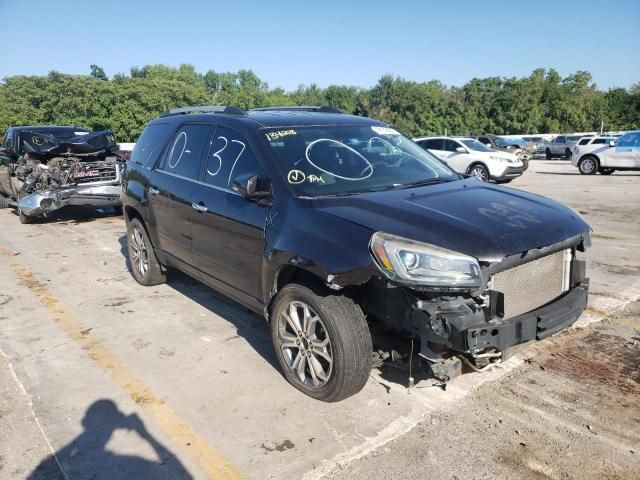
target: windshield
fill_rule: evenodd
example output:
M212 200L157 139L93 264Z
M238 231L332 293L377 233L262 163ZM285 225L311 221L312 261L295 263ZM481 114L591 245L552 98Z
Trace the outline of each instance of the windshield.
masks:
M524 139L520 138L511 138L495 137L494 140L496 144L500 146L513 145L519 145L527 143Z
M473 139L461 139L460 141L468 148L475 151L486 152L493 152L494 150L486 146L477 140Z
M406 187L423 183L434 183L457 180L459 176L435 157L390 127L371 125L348 125L344 126L318 126L264 129L264 133L277 159L278 168L296 194L302 196L342 195Z

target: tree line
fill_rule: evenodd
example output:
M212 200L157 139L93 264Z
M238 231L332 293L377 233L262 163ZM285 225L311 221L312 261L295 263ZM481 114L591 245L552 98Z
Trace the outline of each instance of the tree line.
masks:
M563 78L555 69L536 69L528 76L520 78L475 78L460 87L449 87L436 80L417 82L386 74L371 89L339 85L321 88L314 84L303 85L292 91L271 87L250 70L198 73L192 65L184 64L176 68L159 64L131 68L129 75L117 74L110 79L98 65L91 65L89 75L71 75L53 71L45 76L8 76L0 84L0 133L10 126L55 124L114 130L119 141L132 142L136 140L146 123L167 109L195 105L234 105L245 109L282 105L327 105L337 107L348 113L373 117L385 121L411 136L442 134L446 131L451 135L548 133L553 132L598 131L603 121L605 130L626 130L640 127L640 82L628 89L614 88L604 91L597 88L588 72L582 70Z

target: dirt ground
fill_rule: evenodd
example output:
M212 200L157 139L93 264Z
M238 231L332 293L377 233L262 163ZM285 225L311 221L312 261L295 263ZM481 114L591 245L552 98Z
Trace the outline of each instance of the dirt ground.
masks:
M387 368L374 369L367 385L358 395L336 404L322 404L293 389L278 371L266 322L183 275L173 276L166 285L149 288L138 285L127 271L125 227L122 218L107 212L73 212L33 225L21 225L12 210L0 210L0 480L33 479L119 479L342 478L570 478L640 478L639 336L640 298L640 175L636 173L582 176L565 161L534 161L526 174L509 185L560 200L580 212L593 228L593 245L587 256L591 288L588 308L573 328L550 339L521 347L513 357L490 372L462 375L449 383L445 392L426 379L407 389L407 375Z

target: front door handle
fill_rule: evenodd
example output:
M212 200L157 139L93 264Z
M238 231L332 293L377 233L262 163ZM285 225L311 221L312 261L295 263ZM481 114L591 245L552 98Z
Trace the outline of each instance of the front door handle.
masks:
M159 190L153 187L149 187L148 190L149 193L153 195L155 195L159 194Z
M192 208L193 208L198 211L203 212L207 212L208 210L209 209L205 206L204 205L193 202L192 203Z

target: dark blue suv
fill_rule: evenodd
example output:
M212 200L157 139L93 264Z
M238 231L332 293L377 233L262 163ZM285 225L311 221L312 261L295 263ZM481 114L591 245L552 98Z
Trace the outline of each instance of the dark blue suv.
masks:
M374 119L347 115L328 107L285 107L245 111L235 107L193 107L169 111L149 123L139 139L127 165L123 199L133 277L144 286L164 282L168 267L180 269L268 319L277 356L287 379L304 393L325 401L337 401L358 392L367 381L372 363L372 330L385 332L376 336L376 352L388 337L399 338L435 376L445 380L460 372L462 363L480 371L500 361L508 347L550 335L572 324L586 307L588 287L584 261L578 258L590 243L589 227L573 210L541 197L460 176L396 130Z

